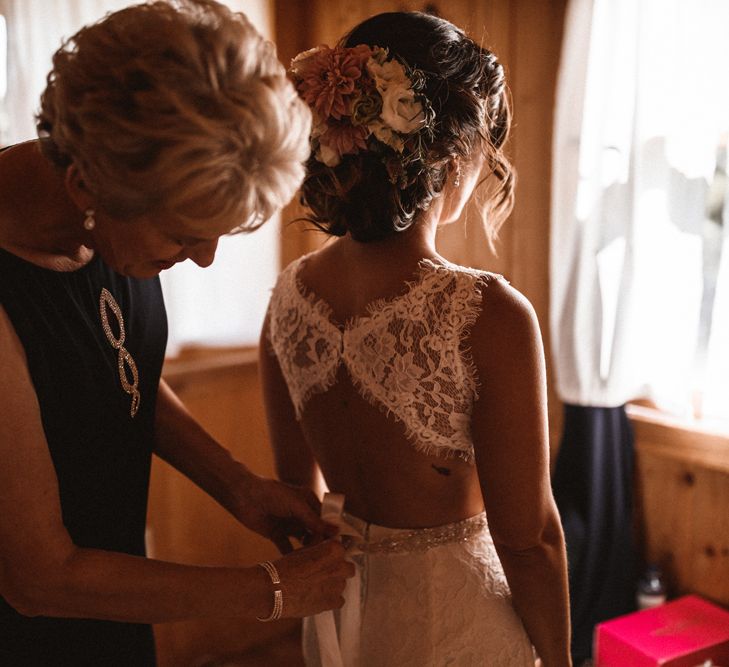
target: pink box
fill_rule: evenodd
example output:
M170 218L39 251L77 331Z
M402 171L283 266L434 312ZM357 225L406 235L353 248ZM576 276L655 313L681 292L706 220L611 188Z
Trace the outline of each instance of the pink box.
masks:
M697 667L710 658L715 665L729 666L729 612L695 595L689 595L657 607L633 613L600 624L595 628L594 653L596 667Z

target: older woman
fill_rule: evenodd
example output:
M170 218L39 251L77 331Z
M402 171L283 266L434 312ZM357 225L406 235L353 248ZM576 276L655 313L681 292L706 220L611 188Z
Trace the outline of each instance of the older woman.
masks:
M196 423L160 377L167 329L157 273L189 258L201 266L211 264L221 234L254 229L291 198L303 174L302 162L307 157L310 113L289 84L273 50L243 17L210 0L182 0L129 7L77 32L55 55L38 118L40 140L7 148L0 157L0 488L0 664L149 665L155 662L150 623L197 617L273 618L306 615L342 604L343 581L354 572L338 543L324 540L332 530L317 517L318 503L312 494L251 474ZM268 537L286 552L290 534L322 543L258 568L196 568L144 558L144 534L150 461L153 452L185 474L247 526Z

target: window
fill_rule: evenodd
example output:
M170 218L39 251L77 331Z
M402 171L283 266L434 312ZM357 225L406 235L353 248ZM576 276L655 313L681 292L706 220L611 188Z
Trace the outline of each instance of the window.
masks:
M0 143L3 143L3 139L7 132L7 116L5 112L5 107L4 102L7 91L7 30L5 17L0 13Z
M559 394L568 402L583 405L619 405L635 398L646 398L675 415L721 421L729 429L729 259L727 153L729 130L729 86L725 85L725 63L729 61L729 44L723 34L729 22L729 4L721 0L574 0L568 11L555 118L551 252L551 324Z

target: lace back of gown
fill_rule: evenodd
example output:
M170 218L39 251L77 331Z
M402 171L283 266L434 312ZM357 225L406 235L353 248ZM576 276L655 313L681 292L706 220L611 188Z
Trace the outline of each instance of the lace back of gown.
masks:
M279 361L298 419L302 414L307 401L313 394L326 391L334 384L339 367L343 363L361 395L403 424L409 439L418 450L447 457L456 455L472 463L473 450L469 429L472 406L477 397L477 376L464 341L481 308L483 289L495 275L422 259L417 278L408 284L405 292L394 298L379 300L369 305L366 315L354 318L341 325L334 322L331 308L302 284L298 276L305 257L291 264L282 274L273 292L270 307L270 346Z

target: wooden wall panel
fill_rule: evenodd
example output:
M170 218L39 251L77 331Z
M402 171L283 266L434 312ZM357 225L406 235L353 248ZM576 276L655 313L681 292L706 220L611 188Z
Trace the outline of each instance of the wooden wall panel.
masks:
M530 1L513 2L510 26L512 33L510 59L514 73L512 79L514 110L513 153L519 179L515 208L512 216L513 236L510 245L510 276L515 286L522 291L533 304L540 322L545 349L547 353L549 412L553 459L557 450L562 421L562 407L554 388L550 351L549 318L549 244L551 149L554 101L565 7L565 2L550 0Z
M632 407L631 416L635 432L636 454L636 497L639 535L643 554L648 562L658 563L667 574L672 594L697 593L724 605L729 604L729 436L699 432L674 423L661 423L655 415Z

